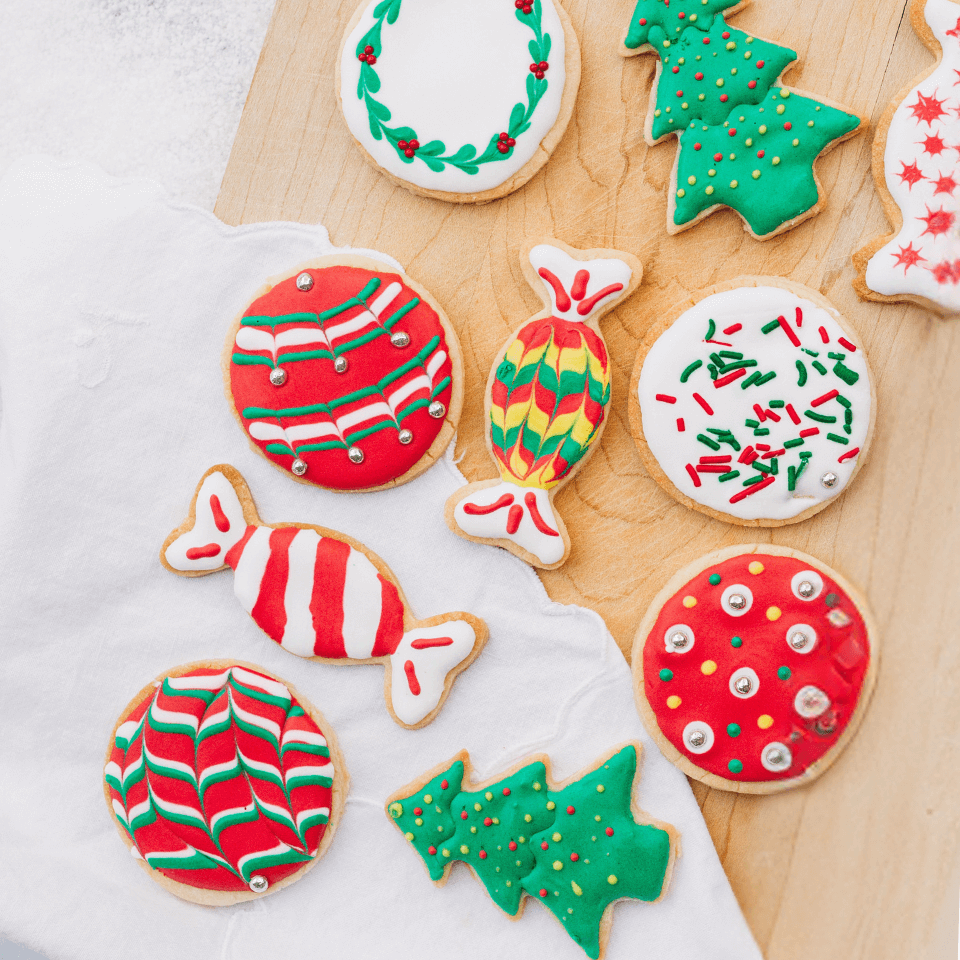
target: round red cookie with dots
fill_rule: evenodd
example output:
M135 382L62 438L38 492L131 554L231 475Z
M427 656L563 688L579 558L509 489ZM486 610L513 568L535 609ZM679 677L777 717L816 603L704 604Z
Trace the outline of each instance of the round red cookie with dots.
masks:
M267 283L233 323L226 342L222 363L227 396L254 449L295 479L330 489L355 492L380 489L412 480L438 459L454 435L462 404L462 360L457 336L436 301L412 279L382 262L359 256L341 255L317 259Z
M856 731L872 692L878 661L875 629L865 602L840 575L809 555L769 545L742 545L708 555L680 571L657 596L635 637L633 652L635 693L642 716L668 758L688 775L717 788L747 793L771 793L808 782L825 770Z

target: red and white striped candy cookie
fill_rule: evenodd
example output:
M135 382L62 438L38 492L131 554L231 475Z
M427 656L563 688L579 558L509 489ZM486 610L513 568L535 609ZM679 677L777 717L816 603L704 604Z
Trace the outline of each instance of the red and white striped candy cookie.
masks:
M655 598L635 637L633 652L635 694L642 716L667 757L688 775L717 788L748 793L770 793L807 783L825 770L857 730L872 691L878 664L876 631L865 603L840 575L810 555L770 545L741 545L708 555L678 572Z

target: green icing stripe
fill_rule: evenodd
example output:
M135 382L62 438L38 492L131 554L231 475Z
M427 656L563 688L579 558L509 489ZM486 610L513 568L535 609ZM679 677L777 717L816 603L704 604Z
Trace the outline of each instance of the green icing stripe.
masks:
M190 870L209 869L216 869L222 865L194 848L188 857L170 855L163 853L147 853L144 858L152 868L160 870L165 869Z
M231 675L229 682L232 687L236 690L251 698L267 704L281 708L286 712L289 708L292 701L291 697L279 697L245 685Z
M276 854L264 854L250 857L244 861L240 871L244 880L248 882L255 871L275 866L309 861L313 858L290 847L288 851Z

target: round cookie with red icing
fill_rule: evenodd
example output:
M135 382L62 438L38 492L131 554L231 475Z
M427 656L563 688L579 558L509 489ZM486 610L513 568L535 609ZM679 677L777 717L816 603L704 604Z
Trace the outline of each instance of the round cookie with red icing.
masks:
M404 483L422 473L440 456L454 435L462 404L462 362L458 339L442 310L427 291L400 271L359 255L321 257L267 283L233 323L226 342L222 364L227 396L254 449L295 479L338 491L370 491Z
M116 826L133 859L161 886L183 899L209 906L227 905L264 896L298 880L327 851L344 806L349 778L332 731L322 715L290 686L256 666L237 661L211 660L181 666L166 672L142 689L123 711L110 737L104 770L104 795Z
M704 557L680 571L659 593L636 634L633 650L635 694L643 719L668 758L687 774L713 787L746 793L772 793L807 783L823 772L855 733L872 693L878 662L876 632L865 602L840 575L809 555L770 545L739 545Z

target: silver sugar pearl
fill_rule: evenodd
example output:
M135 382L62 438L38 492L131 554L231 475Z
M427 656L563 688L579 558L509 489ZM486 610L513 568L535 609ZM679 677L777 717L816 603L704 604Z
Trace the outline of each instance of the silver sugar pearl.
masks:
M746 607L747 603L746 597L740 594L733 594L729 596L728 601L729 606L736 610L741 610Z
M833 471L822 474L820 482L826 488L833 488L839 482L839 478Z
M285 370L279 366L271 370L269 377L271 384L277 387L281 386L287 381L287 375Z
M812 582L804 580L798 586L797 590L800 596L804 598L810 598L814 593L816 589Z
M349 365L346 357L340 356L334 360L334 370L339 374L345 373L347 370Z
M306 473L308 468L306 463L298 457L293 462L291 466L292 472L298 477L302 476Z
M694 748L702 746L706 740L705 734L699 730L695 730L688 736L688 744Z
M399 431L398 438L399 442L404 445L410 444L414 438L412 431L408 429L403 429Z
M401 331L394 331L390 337L390 341L393 346L397 348L406 348L410 343L410 336L407 332Z
M752 682L748 677L742 676L736 680L734 686L738 693L745 695L749 693L752 689Z
M790 635L789 643L792 648L799 651L804 649L809 642L809 637L804 633L800 631L796 631Z
M781 765L785 759L784 753L779 748L773 747L766 752L765 757L768 764L775 766Z
M687 635L679 631L670 636L670 642L673 647L677 649L683 649L688 645L689 639Z
M446 408L444 404L438 400L433 400L428 407L428 412L430 416L438 419L444 417L446 413Z
M252 891L256 893L263 893L268 889L269 885L267 878L261 875L253 875L249 882L249 886Z
M311 290L314 285L313 277L308 272L303 272L296 277L296 286L300 291L305 292Z
M352 463L359 464L363 462L364 458L364 453L359 447L351 446L348 450L348 457Z

